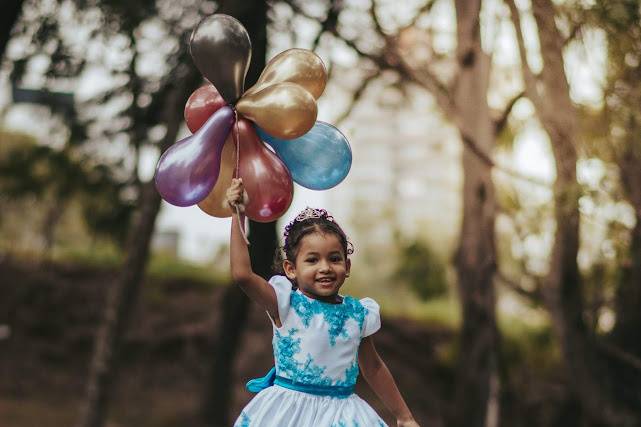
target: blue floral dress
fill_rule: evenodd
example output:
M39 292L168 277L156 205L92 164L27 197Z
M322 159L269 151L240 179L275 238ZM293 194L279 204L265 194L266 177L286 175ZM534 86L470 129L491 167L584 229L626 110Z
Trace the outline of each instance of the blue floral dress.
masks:
M377 427L387 426L371 407L353 392L359 372L358 363L358 350L361 339L374 333L380 328L379 306L372 298L358 300L346 295L340 304L327 303L307 297L298 290L292 290L292 283L284 276L273 276L269 282L276 292L279 316L282 326L278 327L273 323L273 344L275 367L264 378L249 381L247 389L258 393L242 411L234 427Z

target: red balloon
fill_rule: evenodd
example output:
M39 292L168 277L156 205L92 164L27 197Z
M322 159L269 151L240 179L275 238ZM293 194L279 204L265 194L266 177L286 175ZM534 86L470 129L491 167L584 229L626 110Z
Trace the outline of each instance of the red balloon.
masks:
M239 173L249 197L249 201L244 212L251 219L258 222L271 222L283 215L289 207L293 198L293 182L289 171L276 154L267 148L257 134L251 121L244 119L238 119L238 134L240 146L239 155ZM237 131L234 126L232 133Z
M227 103L212 84L201 87L194 91L187 101L185 106L184 113L185 120L190 131L194 133L202 126L213 113L227 104Z

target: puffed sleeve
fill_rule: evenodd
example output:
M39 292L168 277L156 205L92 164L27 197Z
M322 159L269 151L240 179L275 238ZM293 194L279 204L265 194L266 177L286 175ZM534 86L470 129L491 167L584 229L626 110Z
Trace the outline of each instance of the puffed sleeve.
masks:
M363 324L363 331L362 336L363 338L373 334L379 330L381 326L380 312L380 308L378 303L371 298L364 298L359 301L366 309L366 313Z
M287 315L289 311L290 305L290 301L292 289L292 284L286 276L278 275L271 277L268 283L272 286L276 294L277 301L278 307L278 315L282 325Z

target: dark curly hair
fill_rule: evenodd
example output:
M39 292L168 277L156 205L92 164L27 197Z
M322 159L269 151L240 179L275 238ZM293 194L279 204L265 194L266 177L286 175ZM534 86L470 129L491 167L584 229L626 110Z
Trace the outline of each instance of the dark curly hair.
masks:
M317 232L324 233L332 233L337 236L342 247L345 258L354 252L353 244L349 241L344 231L324 209L315 209L307 208L285 227L283 247L277 249L274 258L273 269L275 273L284 274L283 263L286 259L293 263L296 259L302 238L309 234ZM314 217L304 217L304 212L312 212Z

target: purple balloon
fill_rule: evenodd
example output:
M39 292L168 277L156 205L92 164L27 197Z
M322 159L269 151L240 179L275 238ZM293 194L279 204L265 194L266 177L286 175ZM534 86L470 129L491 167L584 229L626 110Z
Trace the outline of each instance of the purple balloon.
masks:
M224 106L215 112L196 133L179 141L166 150L160 158L156 167L155 180L156 188L164 200L173 205L183 207L193 205L204 199L211 191L215 185L220 171L221 153L226 139L234 122L234 111L228 106Z

